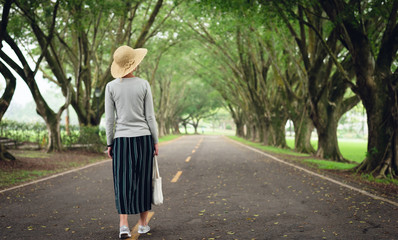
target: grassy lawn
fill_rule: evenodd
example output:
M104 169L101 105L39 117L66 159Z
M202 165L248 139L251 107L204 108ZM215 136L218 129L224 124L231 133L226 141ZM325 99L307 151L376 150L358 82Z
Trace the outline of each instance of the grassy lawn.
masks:
M358 165L354 163L342 163L319 159L315 159L309 155L295 152L289 149L282 149L270 146L265 146L259 143L255 143L235 136L230 136L230 138L256 148L266 151L279 154L285 154L293 156L309 157L299 160L309 165L320 169L341 170L345 170L350 169ZM366 151L366 141L346 139L339 140L340 150L344 157L352 161L359 163L364 159ZM286 140L288 146L292 149L294 148L294 139L288 137ZM315 149L317 148L317 140L312 140L311 142Z
M343 163L330 161L326 160L312 159L305 159L304 162L314 166L320 169L339 170L347 170L352 168L356 166L358 164L352 163Z
M58 171L52 170L21 170L23 169L16 170L10 171L12 172L1 170L0 168L0 176L1 174L0 183L0 189L4 189L8 187L26 182L31 181L53 174L54 174Z
M367 141L363 140L351 139L339 139L339 145L340 151L345 158L352 161L359 163L363 161L366 155L367 149ZM290 138L287 138L286 141L288 146L293 149L294 147L294 139ZM311 144L313 145L314 149L317 149L317 140L311 140Z

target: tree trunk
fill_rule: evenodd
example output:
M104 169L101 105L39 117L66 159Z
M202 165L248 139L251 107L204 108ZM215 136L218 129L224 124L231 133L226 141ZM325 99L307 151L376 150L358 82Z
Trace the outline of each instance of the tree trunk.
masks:
M236 126L236 134L234 134L238 137L244 137L244 127L242 110L239 109L239 107L236 109L235 110L231 104L228 104L229 111L231 115Z
M244 138L248 140L252 138L252 129L250 124L246 124L244 125L246 128L246 132L244 136L246 137Z
M174 122L173 125L173 134L181 134L179 127L179 123L178 122Z
M0 120L1 122L2 118L7 110L13 97L16 85L16 79L4 64L0 60L0 71L4 78L6 83L6 87L2 96L0 99ZM1 144L0 145L0 161L4 161L15 160L15 158L12 154L7 151L5 147Z
M397 126L398 118L398 91L396 87L380 87L370 95L367 99L363 101L367 113L368 133L368 151L365 159L357 168L358 171L374 174L377 178L394 177L398 176L397 146L398 124ZM378 83L382 84L389 81L387 79L379 80ZM394 83L398 82L398 76L395 76Z
M197 124L192 124L194 128L194 134L199 134L197 130L198 126L198 122Z
M337 132L337 128L338 120L332 116L328 116L328 117L323 119L326 123L325 127L317 127L318 137L318 148L316 154L316 156L321 158L328 159L339 162L348 162L342 155L339 149L338 145Z
M255 124L251 124L251 138L253 139L250 139L254 142L257 141L258 137L258 132L257 128Z
M60 119L56 117L50 117L48 121L46 121L46 124L48 132L48 139L47 152L55 152L60 151L63 149L61 141L60 126Z
M8 152L4 145L2 144L0 144L0 161L12 161L16 160L14 156Z
M158 136L161 137L165 135L164 132L164 121L162 119L158 118L157 120L158 124L157 123L158 129Z
M8 68L0 61L0 72L3 76L5 80L6 84L6 87L3 94L0 99L0 122L4 115L7 110L12 99L15 91L16 83L16 79Z
M269 145L270 139L269 139L271 135L270 132L270 125L263 122L260 122L259 125L259 141L262 142L263 145Z
M288 121L287 116L284 116L278 115L282 117L279 118L273 117L270 125L270 130L271 136L268 138L272 139L271 145L281 148L287 148L285 130L287 119Z
M234 134L238 137L244 137L244 126L242 122L238 121L234 121L236 126L236 134Z
M315 153L315 150L311 144L311 135L314 128L314 126L311 120L305 112L302 116L298 116L297 118L293 118L292 120L294 125L295 139L295 148L294 146L295 151L303 153L308 153L310 154Z

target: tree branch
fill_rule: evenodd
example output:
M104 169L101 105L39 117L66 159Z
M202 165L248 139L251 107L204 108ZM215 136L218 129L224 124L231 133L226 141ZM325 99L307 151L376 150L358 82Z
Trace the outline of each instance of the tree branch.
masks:
M148 33L155 20L155 19L158 14L163 3L163 0L158 0L150 16L150 17L143 28L140 34L140 35L134 45L134 48L138 48L142 47L145 43L145 40Z
M7 28L9 16L10 9L13 2L13 0L6 0L6 1L3 6L2 21L1 19L0 26L0 48L2 48L2 42L4 38L5 33L7 32Z

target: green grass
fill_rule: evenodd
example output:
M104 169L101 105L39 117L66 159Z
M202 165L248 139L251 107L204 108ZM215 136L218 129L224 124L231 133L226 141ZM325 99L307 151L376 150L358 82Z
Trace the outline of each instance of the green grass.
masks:
M52 153L46 153L35 151L26 151L22 152L14 153L14 156L18 158L19 157L36 158L50 158L52 155Z
M159 143L162 142L170 141L175 139L181 136L182 135L167 135L159 138Z
M288 137L287 139L286 137L286 142L287 146L293 149L294 149L294 138ZM311 145L315 148L313 149L317 149L317 140L312 139L311 141Z
M337 170L347 170L357 166L357 164L351 163L345 163L330 161L326 160L312 159L305 159L304 162L309 163L309 165L314 166L320 169Z
M358 163L360 163L365 159L367 150L367 141L363 140L342 139L340 141L339 139L339 144L340 152L342 153L343 157L349 160L354 161Z
M293 151L289 149L283 149L271 146L265 146L260 143L257 143L246 140L245 139L234 136L227 136L230 138L237 141L256 148L267 151L280 154L286 154L294 156L309 156L308 154L298 153Z
M5 188L14 185L37 179L51 174L56 173L56 171L54 170L15 170L11 171L13 172L0 170L0 175L2 176L0 179L0 188Z
M372 182L380 183L385 184L393 184L398 185L398 179L394 179L387 176L389 178L381 178L383 179L375 178L373 175L369 174L362 174L361 177L366 180Z
M343 157L351 161L358 162L356 163L361 163L364 159L366 155L367 149L367 141L363 140L351 139L340 139L338 140L340 152L342 153ZM287 137L286 142L289 147L293 149L294 147L294 139L292 138L288 138ZM317 140L312 139L314 140L311 140L311 145L315 148L313 149L317 149Z
M299 160L309 165L320 169L337 170L347 170L352 168L356 166L356 163L344 163L325 160L309 158L310 156L311 155L298 153L291 150L286 149L282 149L270 146L265 146L259 143L255 143L235 136L230 138L251 146L255 147L259 149L275 153L280 153L289 155L294 156L305 156L309 157L308 159ZM345 158L355 162L359 163L363 160L366 149L366 141L362 141L343 139L344 140L339 140L340 150ZM288 137L286 140L288 146L293 149L294 147L294 139ZM316 150L317 145L317 141L312 139L311 143Z

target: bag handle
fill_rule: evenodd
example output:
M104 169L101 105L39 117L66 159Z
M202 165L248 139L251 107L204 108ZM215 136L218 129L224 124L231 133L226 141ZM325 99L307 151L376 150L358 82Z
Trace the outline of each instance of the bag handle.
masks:
M158 165L157 157L155 154L153 161L153 168L155 168L153 171L153 178L159 178L160 176Z

